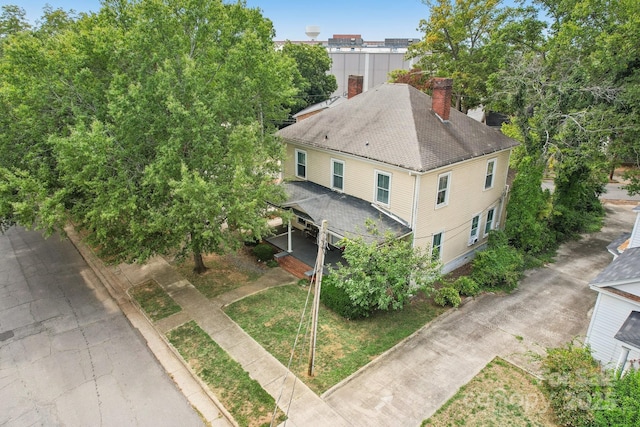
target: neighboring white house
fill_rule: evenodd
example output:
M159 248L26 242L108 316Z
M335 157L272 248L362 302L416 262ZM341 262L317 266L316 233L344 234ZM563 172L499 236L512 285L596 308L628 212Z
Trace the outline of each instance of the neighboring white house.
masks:
M598 292L598 296L587 335L586 343L590 346L594 357L602 363L604 367L625 371L633 362L638 368L640 360L640 205L632 210L638 214L632 233L624 235L607 247L614 256L613 261L590 284L590 288Z

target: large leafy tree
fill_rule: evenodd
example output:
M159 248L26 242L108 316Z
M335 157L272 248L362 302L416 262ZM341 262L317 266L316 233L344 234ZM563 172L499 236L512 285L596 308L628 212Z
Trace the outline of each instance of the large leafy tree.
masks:
M51 35L47 42L64 46L65 62L43 60L46 67L52 67L51 79L65 88L66 115L52 119L54 125L24 143L28 153L36 142L48 148L44 155L51 163L46 169L56 176L45 201L33 209L35 222L58 227L64 211L79 225L89 230L92 241L116 260L143 260L153 255L174 252L194 255L197 271L205 270L201 254L229 249L249 235L259 239L268 229L264 213L267 200L277 201L282 195L273 180L284 151L274 136L274 125L288 114L283 108L295 93L292 81L296 64L274 51L272 25L255 9L248 8L242 3L228 4L187 0L134 2L115 0L105 1L99 14L81 17L72 29ZM18 171L32 178L34 166L4 167L19 178ZM38 120L41 110L26 114L23 120ZM6 98L16 105L20 97L9 93ZM12 86L19 89L25 87L18 82ZM21 67L17 59L11 64ZM14 199L9 205L18 206Z
M487 97L486 82L491 75L498 71L514 45L534 44L543 25L535 16L535 11L531 8L513 8L501 7L501 0L422 0L430 9L429 18L420 21L419 30L425 33L421 41L410 46L409 56L419 57L419 65L423 72L431 76L446 76L454 79L455 107L462 112L481 104Z
M307 107L307 106L327 100L333 92L337 91L337 82L335 76L327 73L331 67L331 60L326 50L322 45L296 44L287 41L284 45L282 49L283 54L293 59L300 74L296 80L295 83L299 91L295 103L292 108L292 112L295 113Z
M634 153L639 153L637 111L640 106L637 87L639 51L630 38L638 23L639 6L637 2L622 1L613 3L600 0L578 0L559 2L541 1L549 15L553 17L553 23L545 41L540 48L518 53L509 58L509 65L490 83L497 102L514 115L524 138L526 153L549 167L555 178L556 189L553 195L553 211L550 220L551 228L562 238L591 228L604 213L597 196L603 191L607 172L623 161L638 161Z

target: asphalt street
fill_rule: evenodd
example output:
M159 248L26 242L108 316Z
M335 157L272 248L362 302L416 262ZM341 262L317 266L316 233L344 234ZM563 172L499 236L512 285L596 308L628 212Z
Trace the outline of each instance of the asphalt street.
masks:
M153 356L142 337L133 328L70 241L54 236L46 240L40 234L14 227L0 237L0 426L64 425L70 426L200 426L204 423Z

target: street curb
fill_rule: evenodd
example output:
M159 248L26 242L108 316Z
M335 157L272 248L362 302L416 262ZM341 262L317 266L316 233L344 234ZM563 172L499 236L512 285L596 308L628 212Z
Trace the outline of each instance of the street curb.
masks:
M197 410L208 425L222 426L219 417L214 418L210 415L216 412L224 417L225 424L237 427L237 423L233 417L206 385L200 380L168 341L166 337L158 331L153 323L141 310L139 306L132 300L121 281L106 266L81 239L72 225L68 225L63 229L70 241L118 305L125 317L132 326L144 339L147 347L193 408ZM208 399L198 399L198 395L191 394L187 395L184 391L192 388L195 383L200 391ZM181 367L188 375L175 375L168 371L167 367L172 365ZM154 348L150 343L161 343L162 349ZM166 360L170 357L174 360Z

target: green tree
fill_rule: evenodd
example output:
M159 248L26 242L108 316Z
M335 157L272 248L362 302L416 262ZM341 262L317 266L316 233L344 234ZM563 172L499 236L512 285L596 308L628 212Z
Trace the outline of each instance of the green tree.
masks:
M1 8L2 12L0 14L0 40L16 33L29 30L31 26L26 18L26 13L24 9L15 5L3 5Z
M331 60L326 50L322 45L296 44L287 41L284 45L282 49L283 54L293 59L297 65L300 76L296 79L295 84L298 90L298 94L295 103L292 107L292 113L296 113L310 105L318 103L329 99L330 95L337 90L337 84L335 76L327 73L331 67Z
M419 58L419 66L427 75L450 77L454 79L455 108L464 112L481 104L487 97L486 83L490 76L501 68L514 44L533 43L544 25L534 16L535 12L532 8L505 8L500 6L500 0L422 0L430 9L429 19L420 20L419 28L425 35L421 41L410 46L409 56Z
M361 236L343 239L340 244L344 246L344 257L347 264L340 264L324 279L339 289L343 289L353 306L360 308L359 313L367 315L377 310L401 309L411 296L420 289L430 292L433 284L439 277L440 265L425 252L413 247L410 241L387 235L381 244L375 239L365 238Z
M81 17L72 29L51 33L45 40L63 47L64 61L43 57L43 68L51 70L48 81L58 82L64 96L60 100L65 107L36 138L25 138L24 153L32 153L34 140L42 143L52 164L47 168L55 177L48 189L47 209L36 216L38 221L52 221L51 226L61 226L55 207L63 207L73 221L90 232L91 241L116 260L144 260L155 254L176 253L194 256L197 271L205 270L201 254L232 248L249 235L258 239L267 232L266 201L279 201L283 192L274 182L284 150L274 135L274 125L287 116L284 107L295 93L292 82L295 69L293 61L277 53L272 41L273 28L257 9L249 9L242 3L224 4L220 1L201 2L192 0L134 2L115 0L105 1L99 14ZM18 120L22 129L45 113L36 107ZM19 111L20 96L7 92L7 101ZM10 145L20 132L13 132L2 141ZM23 168L33 176L34 164L25 164ZM12 87L24 91L22 80ZM12 66L21 66L17 57ZM45 94L57 92L43 88Z

